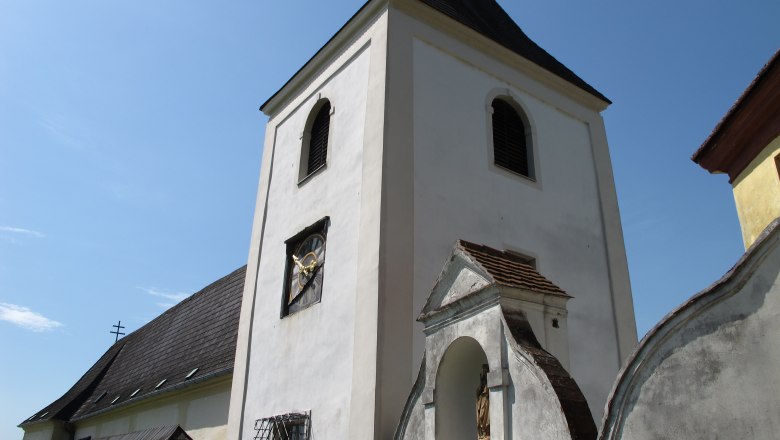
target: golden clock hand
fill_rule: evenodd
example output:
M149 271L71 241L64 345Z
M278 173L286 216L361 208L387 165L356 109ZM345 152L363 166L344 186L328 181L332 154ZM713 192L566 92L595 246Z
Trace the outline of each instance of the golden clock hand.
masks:
M305 267L295 255L292 255L292 258L294 262L302 272L305 272Z
M304 293L315 278L316 277L316 273L322 268L324 264L321 264L314 269L311 275L311 276L304 285L299 292L290 302L294 301Z

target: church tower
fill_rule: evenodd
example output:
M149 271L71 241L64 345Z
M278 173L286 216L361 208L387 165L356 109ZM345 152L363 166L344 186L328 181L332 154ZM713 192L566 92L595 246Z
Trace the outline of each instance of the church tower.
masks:
M604 124L600 114L611 102L530 40L494 0L371 0L261 108L268 120L241 316L229 418L229 439L272 438L279 427L307 439L391 439L421 364L426 338L418 318L457 239L504 251L529 264L570 295L558 360L578 383L597 421L619 368L637 342L626 258Z

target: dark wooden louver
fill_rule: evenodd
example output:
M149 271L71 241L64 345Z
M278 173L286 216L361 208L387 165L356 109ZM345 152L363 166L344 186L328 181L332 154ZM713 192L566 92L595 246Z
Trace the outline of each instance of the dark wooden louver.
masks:
M522 175L529 176L529 169L525 129L524 124L517 112L511 105L501 99L497 99L492 102L493 112L492 119L494 154L494 161L496 165Z
M327 158L327 151L329 131L330 115L331 106L329 102L325 102L319 110L312 124L310 136L309 150L307 166L307 176L325 165Z

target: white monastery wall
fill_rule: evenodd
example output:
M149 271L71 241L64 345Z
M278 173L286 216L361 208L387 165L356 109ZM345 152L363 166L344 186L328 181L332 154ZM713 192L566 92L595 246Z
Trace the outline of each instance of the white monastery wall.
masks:
M780 345L776 340L780 328L780 222L776 220L730 273L703 292L696 295L661 321L645 338L616 383L600 439L777 439L780 426L780 378L777 367L780 363Z
M75 439L89 437L96 438L133 432L161 426L179 425L195 440L226 440L227 436L228 405L230 400L231 380L228 378L217 383L200 387L195 390L176 393L172 396L143 402L129 407L75 422ZM34 440L35 436L28 439Z
M467 59L452 54L469 54L451 41L428 31L413 41L414 243L414 311L420 311L441 266L455 240L460 238L497 248L513 250L536 258L539 271L574 297L569 304L570 371L585 394L595 417L600 417L603 405L621 362L606 237L595 164L592 125L603 131L603 122L596 111L586 111L571 102L571 111L532 93L539 85L530 78L513 71L508 77L499 64L487 58L481 60L479 69ZM492 163L490 150L491 102L496 95L508 95L522 106L531 123L535 181L502 170ZM415 362L418 366L424 340L419 324L414 334ZM635 334L632 315L631 325L619 331ZM617 294L630 296L626 275L626 288Z
M295 97L272 117L267 126L264 160L252 241L259 249L256 288L249 293L255 296L250 341L239 339L239 346L250 343L246 390L236 390L244 400L242 437L254 438L254 420L292 412L311 411L313 438L348 438L353 386L353 368L370 375L373 365L362 365L356 358L355 334L356 316L362 312L357 304L360 233L363 197L363 156L370 69L372 62L373 36L384 33L384 24L380 21L359 35ZM283 292L286 254L285 241L326 216L330 217L323 271L323 288L321 302L280 319L280 310ZM301 135L312 109L319 99L329 99L333 109L330 121L329 146L326 167L300 184L298 168L302 144ZM376 310L368 309L363 314L376 314ZM250 255L250 267L257 264Z

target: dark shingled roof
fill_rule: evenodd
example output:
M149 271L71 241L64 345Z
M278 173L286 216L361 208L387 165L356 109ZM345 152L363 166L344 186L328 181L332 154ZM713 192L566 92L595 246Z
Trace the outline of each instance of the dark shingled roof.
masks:
M468 27L574 85L608 104L612 103L609 99L586 82L530 39L495 0L417 0ZM374 0L368 0L324 46L275 93L264 103L260 107L261 111L310 63L327 47L329 43L357 17Z
M780 51L778 49L715 127L712 132L691 158L695 162L711 173L722 172L729 174L731 184L744 171L752 160L774 139L780 134Z
M609 104L611 101L579 77L529 38L495 0L419 0L422 2L459 22L565 80Z
M237 332L246 267L244 266L192 295L142 327L116 342L63 396L20 424L20 426L47 420L73 421L192 384L232 373L236 346ZM196 367L198 371L189 379L184 378ZM164 379L168 380L158 389L154 388ZM135 396L129 397L136 389L141 389Z
M504 319L513 338L527 353L531 355L536 363L545 373L557 396L568 425L572 440L595 440L598 432L587 402L578 385L561 364L557 358L542 348L537 339L525 315L521 312L503 309Z
M525 263L522 257L509 252L497 250L487 246L475 244L459 239L457 246L469 255L491 275L496 283L504 285L548 294L568 296L564 291L542 275L533 267Z

